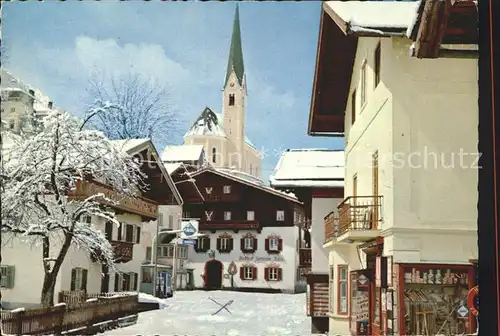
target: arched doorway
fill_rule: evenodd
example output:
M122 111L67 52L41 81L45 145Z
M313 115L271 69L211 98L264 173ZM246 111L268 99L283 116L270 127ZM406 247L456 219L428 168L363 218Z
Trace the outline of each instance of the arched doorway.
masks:
M204 277L205 283L205 289L212 290L221 289L222 285L223 273L223 265L219 260L212 259L205 263Z

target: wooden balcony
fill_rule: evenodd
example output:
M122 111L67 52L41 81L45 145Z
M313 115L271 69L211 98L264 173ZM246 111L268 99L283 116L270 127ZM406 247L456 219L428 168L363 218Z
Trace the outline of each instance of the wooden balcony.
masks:
M328 215L324 217L325 242L326 243L327 243L333 240L337 235L338 237L338 211L333 211L328 214Z
M381 224L383 220L382 205L382 196L357 196L346 198L339 206L339 216L338 223L339 229L337 241L341 243L364 242L374 239L379 235Z
M260 223L258 221L238 220L226 220L228 221L220 220L213 220L211 221L199 221L199 230L207 230L211 231L220 230L232 230L236 232L239 230L256 230L261 231Z
M117 205L101 200L100 202L103 204L109 205L117 209L139 215L145 219L150 220L155 220L158 215L158 203L152 200L142 197L131 197L127 196L125 197L106 185L95 181L77 181L76 188L68 193L68 197L71 199L84 199L90 196L100 193L104 194L108 198L117 202Z
M111 241L111 245L113 246L114 252L115 262L118 263L125 263L131 261L133 258L133 245L135 245L131 242L117 241Z
M299 267L302 268L310 268L312 264L312 257L311 248L299 248Z
M241 195L237 193L233 192L232 193L224 194L207 194L204 196L206 204L207 203L228 202L237 202L241 201Z

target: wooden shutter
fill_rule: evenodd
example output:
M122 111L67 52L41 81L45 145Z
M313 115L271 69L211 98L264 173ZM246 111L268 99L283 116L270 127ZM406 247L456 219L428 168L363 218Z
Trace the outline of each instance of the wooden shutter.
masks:
M205 252L209 250L210 250L211 246L211 239L209 237L205 237L202 239L205 239L204 244L203 252Z
M277 271L277 275L278 281L281 281L282 279L282 268L278 268Z
M268 253L269 251L269 238L266 238L265 241L265 249Z
M281 251L282 251L283 247L283 241L280 237L278 240L278 250Z
M137 230L136 233L136 243L138 244L140 243L141 233L141 227L138 226L136 229Z
M119 223L121 224L118 227L118 229L117 240L120 241L122 240L122 228L124 224L123 223Z
M267 282L269 279L269 268L266 267L264 270L264 278Z
M257 267L253 267L253 275L252 273L253 277L253 280L256 280L257 278Z
M221 238L217 238L216 249L219 251L221 251Z
M114 291L117 292L118 292L119 278L119 274L115 273L114 282Z
M228 252L232 251L233 249L233 243L234 239L232 238L230 238L228 242Z
M134 273L134 286L133 290L136 291L138 287L138 273Z
M244 267L240 267L240 279L243 280L244 280Z
M111 221L107 221L105 225L105 235L108 240L112 240L113 224Z
M126 226L126 233L125 237L127 242L132 242L133 244L133 235L134 227L132 225L128 224Z
M253 238L253 249L256 250L257 250L258 246L258 240L257 238Z
M75 288L76 284L76 273L77 271L74 267L71 271L71 283L70 290L73 291L77 288Z
M198 242L202 239L204 238L199 238L195 240L195 245L194 243L193 247L195 251L195 252L199 252L200 251L198 246Z
M86 293L87 289L87 283L88 271L87 269L83 269L82 272L82 279L81 290L85 291Z
M241 251L245 252L246 250L244 243L245 242L245 238L241 238L240 241L240 243Z

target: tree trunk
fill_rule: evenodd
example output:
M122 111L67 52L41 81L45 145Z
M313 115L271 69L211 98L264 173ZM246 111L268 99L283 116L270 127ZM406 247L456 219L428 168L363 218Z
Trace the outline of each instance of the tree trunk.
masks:
M42 307L50 307L54 305L54 293L57 276L58 275L51 272L49 273L45 273L41 296L41 303Z
M41 296L41 303L42 307L49 307L54 305L54 294L57 276L71 244L72 238L71 234L66 234L65 239L63 243L61 248L52 268L50 268L47 258L49 258L50 248L50 242L48 237L44 237L43 242L43 261L45 273Z

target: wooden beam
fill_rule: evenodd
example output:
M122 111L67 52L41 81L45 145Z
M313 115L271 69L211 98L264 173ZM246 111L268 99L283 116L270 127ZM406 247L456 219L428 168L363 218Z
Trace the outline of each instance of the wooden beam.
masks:
M420 26L417 35L415 46L415 56L419 58L435 58L439 57L439 48L445 34L445 30L450 12L451 4L451 0L427 0L424 6Z

